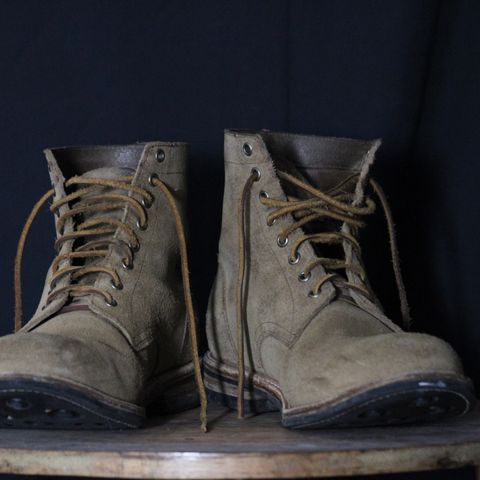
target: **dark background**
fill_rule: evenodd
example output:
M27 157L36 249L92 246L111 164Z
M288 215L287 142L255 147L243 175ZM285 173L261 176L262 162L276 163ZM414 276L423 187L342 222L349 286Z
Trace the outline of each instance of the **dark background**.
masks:
M477 359L480 330L477 320L480 222L478 191L479 165L477 140L480 133L480 2L473 0L342 0L338 1L270 0L135 1L121 0L0 0L0 125L1 139L0 204L2 208L0 237L1 305L0 334L10 333L13 325L13 263L18 235L33 204L50 187L42 151L43 147L76 144L130 143L140 140L179 140L191 142L190 235L191 272L196 296L202 315L215 271L223 185L223 128L261 128L326 135L385 139L373 174L389 195L398 229L400 252L416 330L431 332L451 342L463 358L468 375L479 381L480 365ZM25 315L33 313L53 254L53 222L46 211L33 228L24 262ZM383 220L378 213L363 238L371 280L391 317L400 319ZM471 478L472 472L463 471L456 478Z

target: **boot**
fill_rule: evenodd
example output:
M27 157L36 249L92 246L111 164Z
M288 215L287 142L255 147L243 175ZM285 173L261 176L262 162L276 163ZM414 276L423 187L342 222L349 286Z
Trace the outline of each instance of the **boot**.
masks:
M198 389L205 401L200 373L195 326L189 286L185 241L182 224L185 209L187 145L171 143L148 143L128 146L107 146L60 148L45 151L53 189L45 194L34 208L21 235L16 262L16 333L0 339L0 426L19 428L124 429L140 427L145 416L145 408L150 405L163 412L175 412L198 405ZM26 237L35 215L52 195L53 202L50 208L55 217L57 254L48 272L42 296L33 318L21 329L21 260Z
M380 142L372 142L265 132L251 133L228 131L225 136L225 190L217 276L211 294L207 316L208 352L204 358L205 381L210 397L238 410L240 417L245 412L281 411L283 425L291 428L356 426L410 422L463 414L473 406L474 398L469 381L463 376L460 361L450 346L442 340L423 334L405 332L386 317L368 282L362 261L358 232L376 206L366 192L371 184L378 194L389 221L396 278L405 319L408 324L408 307L401 278L390 211L380 187L369 179L369 170Z

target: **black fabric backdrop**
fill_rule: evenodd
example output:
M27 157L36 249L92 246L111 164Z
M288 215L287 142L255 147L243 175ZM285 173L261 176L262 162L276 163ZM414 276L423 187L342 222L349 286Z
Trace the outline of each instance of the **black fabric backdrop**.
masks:
M0 0L0 128L2 145L0 186L1 224L1 301L0 334L10 333L13 323L13 261L19 232L34 202L50 187L42 151L43 147L76 144L128 143L143 140L181 140L191 142L190 213L190 242L192 281L202 316L215 270L223 184L223 128L260 128L327 135L385 139L373 174L387 191L398 227L400 252L416 328L448 339L460 353L471 377L480 380L480 363L477 358L480 330L477 320L480 221L477 183L479 175L478 151L480 92L480 2L473 0L346 0L336 1L290 0L236 1ZM36 306L46 270L52 258L53 223L47 211L38 220L29 239L24 265L25 314L30 315ZM398 309L383 219L378 214L363 237L370 277L389 315L398 320Z

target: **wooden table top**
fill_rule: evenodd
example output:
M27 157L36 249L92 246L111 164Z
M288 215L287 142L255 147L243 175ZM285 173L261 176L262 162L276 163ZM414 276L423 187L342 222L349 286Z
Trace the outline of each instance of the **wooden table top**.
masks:
M462 467L468 465L480 465L480 410L461 418L432 424L356 429L296 431L287 430L279 425L279 414L264 414L238 421L233 413L219 407L209 407L210 433L204 434L199 429L198 410L192 410L176 415L152 418L144 429L133 431L99 432L80 431L0 430L0 473L126 478L191 479L248 478L298 478L388 473Z

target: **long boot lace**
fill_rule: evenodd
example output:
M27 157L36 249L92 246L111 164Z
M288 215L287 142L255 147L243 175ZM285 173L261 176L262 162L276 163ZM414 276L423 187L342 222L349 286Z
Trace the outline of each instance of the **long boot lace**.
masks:
M95 263L80 265L71 265L71 261L106 258L110 245L120 249L125 255L122 261L124 267L128 269L133 267L134 253L139 247L139 240L135 229L120 220L106 215L96 216L76 225L74 230L64 234L64 226L68 219L89 213L110 212L121 209L128 205L135 211L137 218L136 228L145 229L148 222L146 210L152 203L154 197L148 190L132 185L133 176L127 176L109 180L95 178L73 177L65 182L65 188L76 186L77 190L52 203L50 207L51 212L58 215L59 209L64 205L73 203L72 208L58 218L57 225L58 238L55 245L58 250L64 242L80 239L84 240L83 244L75 248L71 252L57 256L53 261L51 269L53 273L50 285L50 292L46 301L47 305L58 296L67 294L72 298L98 294L109 305L117 305L111 293L91 285L74 283L86 275L102 273L110 275L113 287L122 288L120 277L115 269ZM186 307L195 378L200 398L201 406L200 418L202 431L207 432L207 399L201 371L195 316L190 285L186 238L181 216L174 197L167 186L155 175L151 175L149 184L160 189L168 203L174 218L180 250L184 297ZM27 237L33 222L42 207L54 194L53 189L46 192L35 205L27 219L18 243L14 272L15 300L15 333L22 327L22 287L21 270L23 253ZM57 280L69 274L71 282L67 285L56 289ZM118 228L124 232L128 241L120 240L113 235ZM137 194L142 200L135 199L131 194ZM64 261L68 261L68 266L60 266ZM105 188L113 190L105 193Z
M354 194L347 187L357 180L358 175L352 175L326 193L285 172L277 172L280 179L305 192L308 198L304 200L289 195L286 200L271 199L265 191L260 192L260 203L273 209L267 216L267 224L272 225L278 219L287 215L293 215L294 222L278 234L277 243L279 247L286 247L289 242L289 236L299 229L320 219L332 219L348 226L348 231L340 230L315 233L301 233L290 246L289 263L296 264L300 259L299 247L307 241L314 244L335 245L349 244L361 260L361 248L357 239L358 230L366 225L361 217L374 213L375 203L366 195L361 205L353 205ZM236 290L237 352L237 366L239 373L237 388L237 410L239 419L243 417L245 374L244 345L245 311L243 296L246 264L245 220L246 202L254 182L259 180L259 172L254 168L244 186L238 206L239 254L239 261ZM300 280L307 282L316 266L322 266L326 273L320 277L310 292L311 297L318 297L321 287L329 281L340 287L351 289L371 299L372 292L365 283L366 275L364 267L359 263L353 264L341 259L325 257L318 257L305 267L299 276ZM399 296L403 325L408 328L411 322L406 292L401 272L394 224L391 211L384 193L379 184L372 179L369 183L380 201L388 226L390 249L395 279ZM358 284L350 282L338 271L355 272L361 280Z

